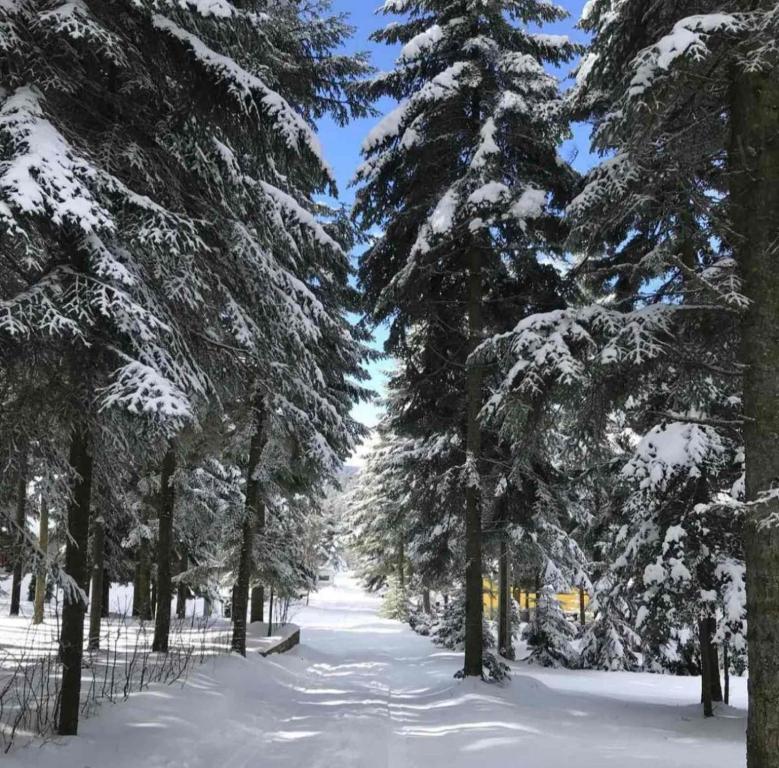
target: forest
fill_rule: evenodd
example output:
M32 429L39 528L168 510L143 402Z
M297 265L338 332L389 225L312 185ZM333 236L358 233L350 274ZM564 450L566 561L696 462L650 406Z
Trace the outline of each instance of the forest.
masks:
M0 568L0 745L12 766L272 766L407 767L668 765L779 768L779 2L772 0L385 0L377 9L350 0L0 0ZM271 637L301 645L268 661Z

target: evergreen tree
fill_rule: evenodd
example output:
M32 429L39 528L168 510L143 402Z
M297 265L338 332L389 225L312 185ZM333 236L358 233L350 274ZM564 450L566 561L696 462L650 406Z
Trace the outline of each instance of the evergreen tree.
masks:
M379 443L372 449L352 491L346 499L350 531L350 545L360 558L360 575L369 590L377 590L392 584L397 592L403 592L402 600L406 601L405 592L406 551L409 541L408 522L412 514L407 459L411 443L380 431Z
M529 318L503 346L515 373L506 380L506 389L569 384L584 381L582 360L592 361L588 375L600 379L613 404L615 396L639 435L670 431L691 435L697 427L708 445L725 449L715 465L731 468L712 482L711 471L676 484L674 505L700 504L714 519L720 543L730 537L728 507L738 506L739 483L732 485L732 470L741 463L741 375L745 370L739 357L742 312L750 303L750 291L742 288L737 273L743 240L729 200L737 189L727 165L733 162L732 140L737 128L732 103L734 73L753 70L764 73L772 68L771 15L755 5L753 14L742 14L738 3L657 3L648 14L643 3L597 1L587 4L582 24L595 34L592 49L580 68L571 102L575 111L594 122L593 144L607 156L590 174L586 186L567 211L573 227L572 244L587 255L578 272L586 275L602 303L571 312ZM737 569L719 584L723 594L737 593ZM717 561L708 557L704 571L717 573ZM738 550L722 553L726 562L738 561ZM670 510L661 493L655 510ZM662 526L655 517L650 527L653 537ZM675 441L675 449L684 450L685 440ZM682 458L682 473L693 464ZM616 370L624 371L621 382L614 378ZM761 327L760 338L766 338L768 326ZM706 77L707 87L701 89L699 77ZM698 605L708 602L703 589ZM677 550L669 541L665 554Z
M418 419L414 432L425 440L450 432L459 442L459 485L465 498L464 511L468 640L465 644L465 675L482 675L482 437L479 419L484 385L482 368L465 364L487 330L500 330L512 311L514 266L555 241L558 231L553 211L570 186L571 174L557 156L557 144L565 134L556 81L544 71L543 64L567 61L574 49L569 43L529 31L531 26L561 18L565 11L545 2L449 0L388 1L383 11L407 16L373 36L378 41L404 44L396 68L370 83L373 97L389 96L401 103L367 137L363 146L365 161L359 170L358 216L366 227L380 226L384 233L363 256L360 274L375 320L392 320L388 350L403 361L408 397L404 420Z
M578 662L578 655L572 644L576 636L576 628L565 616L552 588L545 585L537 596L537 602L533 617L525 629L524 636L531 649L529 662L548 667L575 667Z
M572 208L572 216L580 222L575 228L591 246L605 242L612 250L601 262L601 278L617 279L625 297L646 289L647 280L656 280L655 296L664 296L673 350L680 353L672 377L665 377L660 392L665 404L648 397L645 407L666 411L668 401L678 400L664 427L689 432L697 423L719 434L708 434L708 442L730 447L729 465L738 465L741 437L739 433L740 374L743 369L746 394L752 369L737 349L750 349L751 329L740 325L740 311L754 312L754 287L742 286L732 274L736 266L747 277L744 259L744 232L755 230L736 215L738 184L734 184L733 161L745 157L740 150L734 152L738 124L731 94L744 91L735 84L741 71L760 71L764 78L776 65L772 41L771 5L707 2L659 4L647 15L641 3L624 3L617 9L605 2L590 3L584 24L596 33L593 52L581 70L577 103L596 121L595 147L616 154L597 168L579 201ZM717 520L707 520L722 540L729 535L730 510L739 495L714 487L726 496ZM727 567L722 589L730 594L737 570ZM695 499L710 511L717 495ZM701 625L702 658L707 657L705 636L706 618ZM761 325L757 337L768 338L770 326ZM686 407L678 408L679 391L686 392ZM738 556L738 548L723 555L728 563ZM699 75L706 77L707 87L700 88ZM745 412L746 424L759 422ZM716 561L707 565L708 572L717 570ZM743 330L745 344L737 339Z

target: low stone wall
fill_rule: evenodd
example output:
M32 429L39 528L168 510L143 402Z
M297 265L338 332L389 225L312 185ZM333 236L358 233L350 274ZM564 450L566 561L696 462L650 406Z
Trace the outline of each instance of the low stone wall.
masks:
M296 628L292 633L287 636L282 638L276 643L259 651L261 656L266 657L271 654L275 654L287 652L300 643L300 629Z

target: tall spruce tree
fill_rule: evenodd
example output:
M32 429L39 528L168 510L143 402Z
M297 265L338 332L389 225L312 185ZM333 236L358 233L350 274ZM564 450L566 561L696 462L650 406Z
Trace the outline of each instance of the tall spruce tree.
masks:
M410 463L414 454L414 441L399 439L379 431L379 442L373 447L346 500L349 519L350 545L360 558L360 575L369 590L379 590L393 580L396 587L401 583L405 586L406 554L410 543L409 528L413 512L414 486Z
M746 492L754 516L750 530L771 526L770 493L763 469L767 442L755 453L765 416L746 393L757 390L770 354L753 355L754 349L776 336L766 279L749 283L753 262L771 258L764 224L755 228L750 217L762 207L741 197L776 184L771 175L772 144L763 118L747 118L739 110L740 79L756 78L760 104L753 104L758 114L772 115L769 81L776 70L776 4L724 2L645 3L594 0L586 5L582 24L594 35L591 53L583 60L571 102L575 112L594 123L593 145L607 157L592 171L582 192L567 210L573 229L572 245L586 254L580 269L602 303L573 312L527 319L502 346L507 355L508 388L555 383L565 385L599 376L608 393L630 410L631 424L651 442L653 430L691 436L696 426L706 431L705 450L684 451L686 438L676 441L676 466L683 473L702 458L705 465L691 475L698 502L709 511L739 505L743 481L730 488L711 483L713 467L738 467L741 439L750 444L762 487ZM754 765L771 765L768 744L777 729L770 701L776 690L775 667L763 656L775 637L776 611L757 609L763 600L774 606L762 574L775 546L772 537L747 535L746 555L761 575L752 590L751 614L765 631L751 630L751 654L761 660L757 679L752 685L749 750ZM691 489L688 482L676 482L676 506ZM583 358L593 363L584 377ZM756 134L748 134L753 124L761 125ZM701 614L711 610L701 600Z
M570 173L556 151L565 133L556 81L542 67L566 61L575 49L566 41L530 31L530 27L564 17L565 11L548 3L505 0L388 0L382 10L407 16L373 36L377 41L404 44L395 69L376 78L369 87L373 97L389 96L401 103L368 136L363 145L365 161L356 176L360 185L356 212L366 227L379 226L384 232L362 258L360 273L374 319L392 321L388 350L404 362L408 395L407 418L426 411L427 437L450 430L459 437L459 484L465 498L466 639L464 675L482 675L482 432L479 420L484 384L482 367L465 363L486 332L502 328L511 312L514 263L546 246L557 234L553 210L570 185Z
M766 562L776 563L776 538L756 531L771 528L772 510L758 501L769 494L774 473L764 462L776 453L771 417L763 408L761 396L775 397L775 352L768 351L777 334L771 282L753 265L770 263L774 235L762 214L776 195L776 141L769 138L776 128L776 5L770 2L715 2L659 3L648 12L642 3L596 2L588 4L584 24L595 33L595 46L581 73L581 103L596 122L595 145L616 155L601 165L575 216L581 223L576 229L612 245L611 271L632 294L641 289L649 264L668 292L668 303L678 305L671 338L686 352L678 369L697 382L699 413L685 411L719 432L733 431L742 414L727 411L743 401L743 431L746 459L746 499L753 504L746 540L748 614L759 626L750 628L750 654L757 678L750 681L749 765L776 765L777 717L774 702L777 694L776 649L776 579L766 578ZM731 275L735 267L743 284Z

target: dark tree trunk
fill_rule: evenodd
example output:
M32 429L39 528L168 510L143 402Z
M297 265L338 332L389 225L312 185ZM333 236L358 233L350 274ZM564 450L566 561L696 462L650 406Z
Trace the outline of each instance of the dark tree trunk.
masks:
M44 617L44 604L46 597L47 563L43 560L39 565L36 575L33 617L33 624L42 624ZM49 512L47 499L42 496L40 507L39 536L39 548L44 555L48 554L49 538Z
M140 565L137 559L134 568L133 587L133 598L131 615L134 617L140 617ZM138 552L136 557L140 558L140 552Z
M175 499L175 491L173 483L173 476L176 470L176 458L175 447L171 442L162 461L160 484L158 549L157 558L157 587L154 637L152 647L153 651L165 653L168 651L171 611L172 590L171 571L173 536L173 514Z
M405 596L406 586L405 559L405 550L403 538L401 537L398 544L397 568L398 584L401 594Z
M134 586L133 609L133 615L138 617L143 621L148 621L153 618L151 590L151 550L150 541L145 537L140 540L136 555L137 559ZM148 526L150 513L148 505L144 504L142 511L144 525Z
M478 481L481 446L481 431L479 416L482 404L482 368L478 365L472 365L467 370L467 386L466 460L469 465L467 469L465 539L466 572L465 579L465 655L463 672L465 676L481 676L483 671L483 639L482 634L483 608L482 559L480 492ZM482 287L481 258L478 250L472 243L469 252L468 288L469 353L473 351L482 340Z
M422 604L424 613L431 614L431 604L430 591L428 588L424 588L422 592Z
M266 412L264 402L258 397L255 404L253 417L254 426L250 443L249 457L247 469L245 518L243 523L239 567L234 590L232 648L242 655L246 656L246 632L250 585L253 568L253 548L255 532L264 509L260 494L260 482L255 476L257 467L260 462L266 438Z
M511 573L508 543L504 535L500 542L499 567L499 614L498 637L498 647L500 655L507 659L513 660L514 654L512 639L511 604Z
M270 588L269 599L269 605L268 628L267 635L270 637L272 633L273 621L273 614L274 592L272 584Z
M253 623L259 622L260 623L264 621L264 586L258 585L251 589L250 622Z
M24 549L23 531L26 527L26 512L27 490L28 462L27 448L25 446L20 456L19 478L17 485L17 501L15 521L17 527L16 534L17 547L16 547L12 580L10 615L18 616L20 611L21 593L21 585L23 577Z
M187 584L180 580L177 587L176 602L176 615L178 619L184 619L186 616L186 603L189 591ZM185 549L182 545L182 552L179 564L179 575L185 572L188 566L188 557Z
M710 653L711 649L711 628L710 619L704 618L699 621L700 662L701 672L701 699L703 706L703 711L704 717L713 717L713 712L712 698L711 663Z
M175 611L177 619L184 619L186 616L186 605L188 593L188 590L185 584L179 582L176 591L176 611Z
M143 539L139 546L136 580L134 588L133 613L139 617L142 621L148 621L152 619L151 581L151 569L149 543L147 539Z
M35 584L35 579L32 577L28 583L27 596L27 602L34 602Z
M586 594L584 588L580 586L579 591L579 600L580 624L583 628L586 624L586 600L585 596Z
M101 515L97 515L93 521L92 554L92 573L90 599L90 611L88 647L90 651L97 651L100 646L100 635L104 593L103 579L104 575L105 523Z
M104 569L103 576L103 583L101 607L101 616L107 619L110 615L110 588L111 584L110 579L110 575L108 569Z
M727 641L723 645L723 663L724 685L724 694L723 699L725 704L729 706L730 694L730 680L729 657Z
M233 604L232 608L233 626L231 648L244 656L246 655L246 635L248 602L252 564L252 555L254 527L250 518L250 513L247 508L242 526L241 545L237 578L233 592Z
M731 138L729 157L731 224L734 234L734 250L743 280L743 291L750 302L743 327L742 360L745 365L744 390L744 434L746 461L746 498L750 502L779 485L779 296L779 106L779 69L756 71L735 71L732 91ZM748 768L779 768L779 523L779 498L774 497L769 502L752 507L745 533L749 682L749 707L747 737ZM775 0L741 0L741 10L772 9Z
M86 608L86 591L88 587L87 555L90 515L90 503L93 462L88 431L82 427L75 429L71 439L69 463L75 475L67 515L68 536L66 542L65 571L73 581L73 587L67 591L63 605L60 641L60 657L62 664L62 673L58 729L59 735L76 735L78 728L84 631L84 619Z

